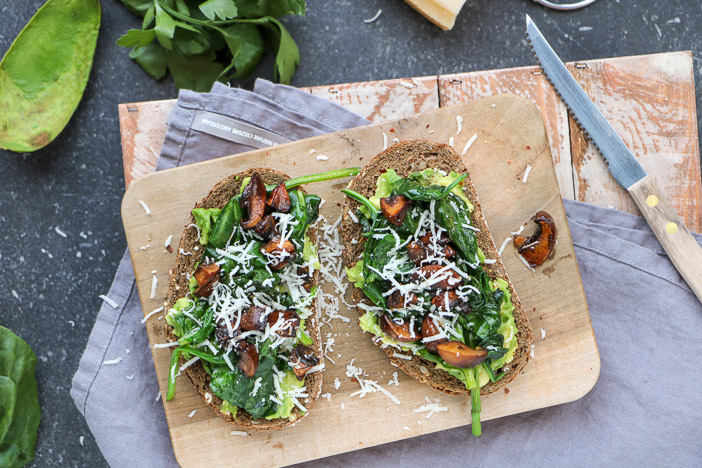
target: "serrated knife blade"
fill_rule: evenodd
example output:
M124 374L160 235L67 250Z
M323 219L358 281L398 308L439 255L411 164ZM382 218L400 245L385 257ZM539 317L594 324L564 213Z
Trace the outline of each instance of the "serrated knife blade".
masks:
M647 174L635 157L596 106L570 73L529 16L526 15L526 33L534 54L546 76L556 90L574 118L595 145L609 165L609 169L617 182L626 189L646 176Z
M595 145L608 164L609 169L616 181L629 192L639 209L674 265L698 299L702 302L702 249L690 232L664 197L654 182L619 136L568 70L528 15L526 15L526 35L532 50L544 73L580 127Z

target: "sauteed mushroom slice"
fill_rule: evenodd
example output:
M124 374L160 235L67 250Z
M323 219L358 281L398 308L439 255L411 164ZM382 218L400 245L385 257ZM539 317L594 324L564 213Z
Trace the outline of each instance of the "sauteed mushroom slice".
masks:
M429 290L434 291L438 289L445 290L456 289L461 285L462 281L460 275L455 270L437 265L428 265L420 268L414 272L412 277L414 282L420 282L430 280L441 279L437 282L435 282L429 286Z
M196 296L203 297L208 297L212 292L214 288L214 284L220 279L220 266L215 263L204 263L199 265L194 274L194 276L198 284L198 287L194 293Z
M267 206L275 211L283 213L288 213L291 208L291 201L286 187L285 186L284 182L280 182L276 186L271 193L267 202Z
M382 315L380 319L380 327L383 332L390 336L393 340L403 342L413 342L422 338L421 333L416 331L413 331L410 326L410 321L403 319L403 323L399 324L395 322L387 315Z
M402 309L407 308L409 305L418 303L418 299L417 295L411 292L406 296L402 295L402 294L399 290L395 290L388 298L387 301L387 305L389 309Z
M229 341L241 334L241 329L232 329L232 336L230 336L228 328L224 319L219 319L216 323L215 336L220 345L224 348L228 345Z
M271 328L275 327L275 333L280 336L285 337L295 337L300 323L300 318L295 312L288 310L280 310L272 312L268 317L267 322Z
M412 241L406 246L407 253L411 261L416 265L420 265L427 257L427 252L424 245L421 241Z
M264 316L265 309L256 306L252 306L242 313L240 325L241 329L245 331L258 330L265 330L266 320Z
M445 231L440 231L439 238L436 243L441 246L447 246L451 241L448 235ZM428 232L419 238L425 245L430 245L433 241L433 237L431 232Z
M458 341L450 341L437 345L437 350L440 357L450 365L460 368L468 368L476 366L482 363L487 357L487 350L483 349L474 349L463 343Z
M245 341L240 341L235 345L235 349L239 352L240 356L236 366L248 377L252 377L255 375L259 362L259 355L255 345L252 344Z
M423 339L421 339L426 349L433 354L438 354L437 346L448 341L448 339L444 337L438 339L426 340L441 333L441 329L434 318L427 315L423 319L421 330Z
M557 229L554 220L549 214L544 211L539 211L532 220L538 225L531 237L527 237L519 235L515 235L514 240L514 245L517 249L518 254L522 256L531 267L536 267L542 264L551 254L555 246Z
M247 229L251 229L255 227L263 217L265 212L267 199L267 194L264 181L257 172L254 172L249 183L244 189L242 193L241 203L248 213L248 219L242 219L241 224L242 228Z
M274 233L275 226L276 224L274 218L270 215L263 216L257 224L253 227L253 231L265 239L270 239Z
M316 355L314 348L310 346L298 345L291 351L291 357L289 362L298 380L302 380L305 375L310 369L319 364L320 360Z
M451 290L444 293L441 293L433 297L431 303L439 309L446 312L450 312L456 309L460 308L462 301L456 292Z
M273 258L274 263L272 263L268 266L273 270L278 270L280 269L294 259L296 254L294 244L289 240L285 240L281 242L281 237L276 236L262 248L262 252L268 256Z
M402 225L405 217L410 206L410 202L409 199L401 195L393 195L386 198L381 198L380 201L381 211L385 218L391 223L398 226Z

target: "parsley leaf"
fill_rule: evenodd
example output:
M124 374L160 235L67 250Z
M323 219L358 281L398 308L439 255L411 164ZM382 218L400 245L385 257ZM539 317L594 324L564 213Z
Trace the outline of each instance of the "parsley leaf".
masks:
M155 32L153 29L145 30L136 30L132 29L127 31L127 33L120 37L117 41L117 45L125 47L143 47L149 44L154 40L155 36Z
M223 36L232 55L232 60L229 66L225 71L227 74L232 68L236 71L231 77L237 79L242 79L250 75L259 64L266 50L264 40L256 25L248 24L238 24L222 30Z
M134 59L150 76L157 80L162 78L166 75L167 69L165 51L166 50L155 43L151 43L146 46L134 49L130 52L130 58Z
M141 30L130 29L116 41L118 45L132 48L130 55L150 76L160 80L169 71L177 87L207 92L216 80L225 82L231 79L241 80L250 76L261 62L268 47L275 53L274 77L278 81L289 84L300 61L300 52L291 35L278 18L290 14L304 16L306 9L305 0L120 0L128 9L143 18Z
M230 0L207 0L198 6L200 10L209 20L214 21L218 17L223 20L234 18L237 16L237 6Z
M217 79L224 68L224 66L215 61L216 56L214 52L210 51L204 54L192 56L186 56L173 51L166 51L166 60L169 71L173 77L175 85L179 88L184 88L202 92L210 91L212 85Z

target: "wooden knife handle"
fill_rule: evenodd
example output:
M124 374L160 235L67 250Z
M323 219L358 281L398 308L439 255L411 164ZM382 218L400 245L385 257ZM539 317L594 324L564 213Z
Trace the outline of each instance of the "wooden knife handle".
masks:
M702 249L677 214L665 199L656 185L648 175L631 186L628 190L657 238L678 271L685 280L699 300L702 302Z

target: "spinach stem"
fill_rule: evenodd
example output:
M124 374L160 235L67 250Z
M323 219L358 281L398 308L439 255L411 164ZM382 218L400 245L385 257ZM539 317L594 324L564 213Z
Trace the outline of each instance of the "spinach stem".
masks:
M350 168L346 168L333 170L316 174L302 176L285 181L285 186L288 190L304 184L317 182L336 179L339 178L354 176L358 174L361 168L357 167L352 167ZM276 187L274 186L268 186L265 188L269 191Z
M455 187L468 177L468 174L463 174L463 175L454 180L452 183L445 187L445 188L442 192L439 197L439 199L446 197L453 189Z
M473 369L474 377L474 383L471 389L471 399L472 433L475 437L481 436L481 421L480 419L481 409L480 388L478 367L477 366Z
M364 205L369 211L372 216L372 220L376 218L379 212L375 207L370 201L370 200L357 192L349 189L342 189L341 192L353 199Z
M174 397L175 389L175 376L177 372L177 368L179 363L179 359L181 352L180 348L176 348L173 352L171 357L171 361L169 369L169 373L168 384L167 388L166 401L170 401Z

